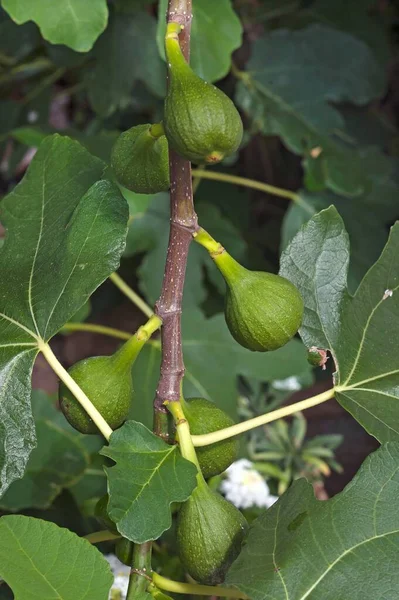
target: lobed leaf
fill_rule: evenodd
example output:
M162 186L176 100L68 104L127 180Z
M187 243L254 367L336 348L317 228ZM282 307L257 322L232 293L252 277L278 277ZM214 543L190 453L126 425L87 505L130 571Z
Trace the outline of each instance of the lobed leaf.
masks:
M177 447L169 445L150 431L143 424L132 421L128 421L111 435L109 446L103 447L101 454L114 460L117 465L105 469L108 477L108 489L109 497L108 512L110 517L116 524L118 531L126 538L136 543L141 543L159 538L163 532L171 527L171 510L170 505L174 502L182 502L188 499L196 485L196 467L181 456Z

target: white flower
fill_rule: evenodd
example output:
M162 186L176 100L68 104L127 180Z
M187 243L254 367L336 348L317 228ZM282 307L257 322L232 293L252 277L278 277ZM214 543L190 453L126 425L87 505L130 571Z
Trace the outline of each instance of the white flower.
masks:
M39 113L36 111L32 110L27 113L27 121L30 123L34 123L38 120L39 116Z
M301 389L301 384L297 377L293 376L292 376L282 380L277 380L273 381L272 385L276 390L287 391L297 391Z
M238 508L249 508L253 506L269 508L278 498L270 494L269 487L259 472L252 468L252 463L246 459L241 459L232 464L226 471L226 477L222 482L220 488L227 500L231 502Z
M129 580L130 568L119 561L119 559L115 555L111 554L109 555L104 555L104 557L108 562L114 575L114 583L110 591L109 600L125 600L127 595Z

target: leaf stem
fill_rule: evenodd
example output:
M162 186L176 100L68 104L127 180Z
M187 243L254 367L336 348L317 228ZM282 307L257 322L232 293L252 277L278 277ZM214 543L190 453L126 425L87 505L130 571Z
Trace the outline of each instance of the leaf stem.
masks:
M114 534L113 533L107 530L100 530L102 531L94 532L83 537L92 544L95 544L108 541L112 541L118 539L123 536Z
M87 323L79 323L69 322L62 327L61 331L68 332L84 331L94 333L105 335L123 340L128 340L132 337L132 333L127 332L120 330L97 324Z
M158 588L169 592L190 595L195 595L214 596L226 598L236 598L238 599L247 600L247 596L237 589L218 586L210 586L178 582L166 578L154 572L152 575L153 582Z
M196 177L233 184L261 191L276 196L286 198L303 207L308 213L314 214L314 210L302 199L300 195L293 191L278 187L262 182L234 175L212 171L208 171L201 169L193 169L192 174Z
M120 291L134 303L147 317L151 317L154 313L150 306L116 273L110 274L110 279Z
M57 359L49 345L43 341L39 341L38 346L43 355L53 370L73 394L96 425L106 440L108 441L112 433L112 430L108 424L87 396Z
M238 435L268 423L307 409L325 402L333 398L335 391L333 388L322 393L299 402L292 405L283 407L276 410L243 422L237 424L230 427L207 434L192 436L192 441L195 447L200 447L209 445Z

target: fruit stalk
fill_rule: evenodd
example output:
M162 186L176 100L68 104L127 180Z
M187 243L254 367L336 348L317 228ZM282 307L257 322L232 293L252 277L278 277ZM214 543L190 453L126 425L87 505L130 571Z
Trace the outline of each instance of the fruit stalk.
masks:
M161 373L154 403L154 431L159 435L165 435L167 431L166 410L164 406L164 401L178 401L180 397L180 387L184 372L181 335L181 317L183 290L189 246L194 232L198 227L197 218L194 208L193 201L191 171L191 163L170 150L170 179L171 183L170 196L171 218L170 233L163 284L160 298L156 304L156 314L163 320L162 339L162 352ZM192 14L192 0L169 0L167 19L167 23L177 23L184 27L179 37L179 41L186 60L189 61L190 43L190 33Z

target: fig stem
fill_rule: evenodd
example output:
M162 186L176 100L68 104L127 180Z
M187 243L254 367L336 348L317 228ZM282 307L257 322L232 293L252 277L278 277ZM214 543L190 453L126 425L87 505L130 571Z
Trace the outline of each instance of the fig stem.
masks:
M153 309L125 282L117 273L112 273L109 278L119 290L135 304L147 317L151 317L154 313Z
M112 429L105 420L100 413L87 396L57 359L49 345L43 341L41 339L38 344L39 349L52 369L58 376L61 380L74 395L78 401L93 421L103 436L108 442L112 433Z
M155 419L155 432L159 435L165 435L167 431L167 413L164 403L168 401L178 401L180 397L180 387L184 374L184 366L181 333L181 317L183 292L189 247L192 240L192 235L198 228L197 216L194 209L192 187L191 163L170 150L170 230L165 269L160 298L156 304L156 314L162 318L163 324L161 334L162 350L161 373L154 402ZM172 27L176 33L182 29L177 41L171 40L180 45L185 60L189 62L190 44L190 34L192 15L192 0L169 0L167 18L167 22L176 24Z
M235 598L245 600L247 600L248 597L237 589L220 586L210 586L179 582L168 579L154 572L152 575L153 583L159 588L169 592L190 595L214 596L226 598Z
M334 397L335 389L331 388L325 392L288 406L283 407L265 414L234 425L230 427L206 434L200 435L195 435L191 436L194 447L200 447L209 445L241 434L263 425L299 412L328 401Z
M300 195L293 191L278 187L262 182L229 174L199 169L193 169L192 174L198 178L223 182L241 186L265 192L275 196L286 198L304 208L309 214L314 215L314 210Z
M102 530L100 531L89 534L83 537L90 543L95 544L119 539L123 536L114 534L113 533L107 530Z
M222 245L215 240L211 235L202 228L201 228L192 235L195 241L207 249L211 257L224 277L228 285L232 284L235 280L239 280L245 270L225 249Z
M134 600L142 594L145 594L149 584L149 580L151 580L151 563L152 541L141 544L135 544L133 549L132 570L130 575L129 584L126 600Z
M202 228L198 229L198 231L194 232L193 237L195 241L201 245L208 251L211 256L214 255L220 254L224 251L224 247L211 236L207 231Z
M157 315L153 314L145 324L141 326L117 352L113 356L115 366L130 371L136 359L143 347L150 338L152 334L160 328L162 324L162 320Z
M165 133L164 127L162 122L160 122L152 125L149 131L152 137L157 139L158 138L166 134Z
M68 322L63 326L61 331L66 332L71 332L83 331L105 335L123 340L128 340L132 337L132 333L120 330L97 324L87 323L82 323Z

